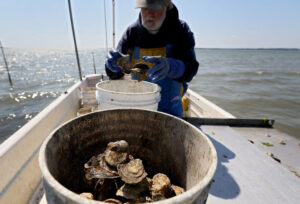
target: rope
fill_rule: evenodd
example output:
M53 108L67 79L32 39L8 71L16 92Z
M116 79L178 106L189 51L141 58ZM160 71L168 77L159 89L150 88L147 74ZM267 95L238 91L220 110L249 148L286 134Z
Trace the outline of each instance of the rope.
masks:
M5 55L4 50L2 46L2 45L0 40L0 49L1 47L3 57L5 64L8 76L8 77L10 84L11 88L13 88L13 84L11 78L8 66L8 63L7 63Z
M106 53L108 53L108 47L107 32L107 28L106 13L106 0L104 0L104 12L105 26L105 32L106 46Z
M75 50L77 62L79 74L80 79L82 82L82 76L80 64L80 62L77 46L75 32L74 28L73 19L72 15L71 2L72 1L68 0L69 11L71 23L72 30L74 43L75 47Z
M113 10L113 48L115 48L115 0L112 0Z
M95 75L96 73L96 69L94 56L94 52L92 52L93 61L94 73Z

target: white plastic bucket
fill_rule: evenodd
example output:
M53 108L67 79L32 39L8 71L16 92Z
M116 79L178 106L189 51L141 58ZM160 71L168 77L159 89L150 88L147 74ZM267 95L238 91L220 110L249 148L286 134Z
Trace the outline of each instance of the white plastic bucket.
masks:
M160 87L156 84L148 82L143 81L139 82L135 80L109 80L107 81L100 82L96 84L96 96L98 103L98 108L101 110L105 110L119 108L139 108L151 110L157 110L158 106L158 102L160 101Z

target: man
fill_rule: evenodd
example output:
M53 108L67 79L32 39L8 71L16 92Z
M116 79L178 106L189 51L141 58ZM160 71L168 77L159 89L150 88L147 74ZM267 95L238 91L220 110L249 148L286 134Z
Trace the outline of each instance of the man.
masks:
M196 59L194 50L195 42L193 35L188 25L178 17L178 11L174 4L169 0L136 0L135 8L142 8L138 19L135 23L128 27L126 31L123 35L119 43L116 51L110 51L107 57L106 66L106 73L112 79L118 79L124 76L117 64L117 59L126 54L130 54L131 58L131 64L144 63L151 67L147 72L151 75L145 80L158 84L161 88L161 100L158 105L158 110L164 112L172 114L179 117L183 116L183 111L181 99L187 88L187 82L190 82L197 72L199 64Z

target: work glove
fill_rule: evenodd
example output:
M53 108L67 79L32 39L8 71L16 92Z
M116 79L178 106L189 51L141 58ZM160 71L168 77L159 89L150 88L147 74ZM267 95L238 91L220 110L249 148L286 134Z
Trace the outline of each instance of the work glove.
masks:
M121 70L121 69L117 64L117 60L123 56L124 55L119 52L115 50L111 50L111 52L110 50L106 57L106 61L105 64L108 69L115 73L120 72Z
M172 58L167 58L159 56L155 56L151 57L147 56L143 56L143 60L147 62L154 63L154 66L150 69L148 71L150 80L153 82L156 82L161 80L167 77L174 79L178 78L182 76L185 70L185 65L183 61Z

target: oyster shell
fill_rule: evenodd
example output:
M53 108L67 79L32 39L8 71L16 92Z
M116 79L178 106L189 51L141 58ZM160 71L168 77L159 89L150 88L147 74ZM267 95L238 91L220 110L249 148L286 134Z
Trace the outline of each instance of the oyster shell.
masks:
M124 140L119 140L121 141L112 142L108 143L107 148L104 154L105 156L105 161L110 165L114 167L115 167L119 164L124 163L128 160L128 143Z
M92 193L85 192L78 195L80 195L80 196L85 198L89 200L93 200L94 198Z
M112 151L110 150L106 150L105 153L105 160L110 166L115 167L119 164L124 163L127 161L128 157L128 153L126 151L125 153L121 152Z
M158 201L168 199L164 196L159 194L155 195L153 195L152 198L153 201Z
M121 70L123 73L130 74L131 70L130 72L131 66L130 59L130 55L124 55L117 60L117 64L121 69Z
M117 172L109 167L106 163L104 158L104 154L100 154L96 157L94 156L84 165L85 169L85 176L87 180L90 180L94 178L102 179L109 178L118 178L118 172Z
M149 73L147 72L149 69L148 65L147 65L143 63L139 63L135 64L133 68L131 70L132 73L137 74L138 81L142 81L148 78L149 77Z
M146 202L154 202L154 200L150 197L146 196L145 198Z
M154 201L149 197L141 197L141 198L134 200L130 200L127 202L123 204L139 204L143 203L147 202L145 203L152 202Z
M95 199L97 200L101 200L99 201L105 200L111 198L113 198L117 189L115 185L114 179L105 179L103 184L100 187L100 184L97 188L96 187L94 191Z
M141 197L147 192L149 192L149 188L150 184L147 180L148 179L144 179L139 183L134 185L126 184L125 184L119 189L118 190L116 194L118 196L125 197L123 198L137 200Z
M107 149L114 151L121 152L127 152L128 150L129 145L128 144L125 140L122 140L114 142L109 142L107 145Z
M122 181L123 181L128 184L136 184L142 181L147 175L147 173L145 172L142 160L138 159L134 159L125 164L119 164L117 167L119 175Z
M185 190L184 189L180 187L175 185L171 185L171 187L174 192L176 196L181 194L185 192Z
M111 199L107 199L102 202L108 203L117 204L122 204L122 202L116 199L110 198Z
M151 192L153 200L157 200L157 198L161 198L162 199L170 197L172 192L171 185L171 183L169 179L165 174L159 173L155 175L154 176L152 180Z

